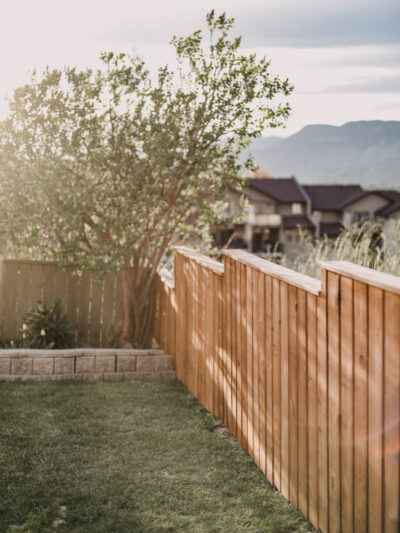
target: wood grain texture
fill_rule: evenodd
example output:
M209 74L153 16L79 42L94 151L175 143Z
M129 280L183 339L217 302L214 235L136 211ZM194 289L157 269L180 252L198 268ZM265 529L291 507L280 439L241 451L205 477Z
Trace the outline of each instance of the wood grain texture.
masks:
M327 282L328 288L328 444L329 478L329 533L340 533L341 523L341 500L340 496L341 480L340 447L340 336L339 297L340 279L339 274L328 272L328 278Z
M368 529L368 414L368 304L367 285L355 280L353 284L354 296L354 530L361 533L366 533Z
M368 378L368 521L369 530L378 533L382 532L383 490L383 472L382 468L383 446L383 439L382 435L383 429L383 392L382 388L383 370L383 320L384 298L383 290L379 288L368 286L368 347L369 355Z
M384 495L383 508L385 533L396 533L400 528L400 463L399 459L400 449L400 330L400 296L392 293L386 292L384 299L384 402L384 422L383 432L384 438L383 447L384 469Z

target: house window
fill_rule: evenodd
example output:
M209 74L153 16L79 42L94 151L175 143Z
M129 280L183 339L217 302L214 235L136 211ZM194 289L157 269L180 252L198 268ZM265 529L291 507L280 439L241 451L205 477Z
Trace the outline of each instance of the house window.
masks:
M293 214L297 215L302 213L302 207L300 203L292 203L292 214Z
M359 223L363 223L369 220L369 212L367 211L360 211L362 212L357 212L354 214L354 218L355 222Z

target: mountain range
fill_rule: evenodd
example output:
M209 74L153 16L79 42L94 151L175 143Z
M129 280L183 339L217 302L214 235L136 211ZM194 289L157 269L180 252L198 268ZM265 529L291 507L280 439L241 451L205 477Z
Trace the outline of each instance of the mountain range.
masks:
M255 162L260 167L260 173L276 177L294 176L302 183L310 184L317 183L325 184L338 183L357 183L367 187L400 187L400 121L360 121L347 123L342 126L322 125L308 125L298 132L286 138L274 137L262 137L253 142L251 149Z

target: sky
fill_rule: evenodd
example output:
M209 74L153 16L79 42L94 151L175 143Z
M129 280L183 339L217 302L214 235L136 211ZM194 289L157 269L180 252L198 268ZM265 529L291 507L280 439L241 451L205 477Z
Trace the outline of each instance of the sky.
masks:
M134 52L142 57L152 70L167 63L174 65L174 51L169 42L173 35L185 36L197 29L205 27L205 14L214 8L217 14L224 12L235 18L233 36L242 35L242 53L256 53L271 60L271 72L284 78L288 77L295 89L290 101L293 111L285 129L264 131L264 135L288 136L309 124L328 124L339 125L356 120L400 120L400 0L245 0L221 0L194 2L179 0L158 1L109 0L0 0L0 119L7 115L8 104L5 99L17 87L27 82L33 69L42 70L47 65L58 69L66 65L82 67L97 67L99 52L106 50Z

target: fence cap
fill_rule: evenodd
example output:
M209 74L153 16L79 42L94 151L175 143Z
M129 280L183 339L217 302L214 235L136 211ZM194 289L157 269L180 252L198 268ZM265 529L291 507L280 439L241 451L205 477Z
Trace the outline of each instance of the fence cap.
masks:
M319 261L318 264L323 269L345 276L352 278L356 280L378 288L398 294L400 294L400 277L355 264L347 261Z
M160 269L159 274L160 277L163 282L169 287L174 288L175 285L174 274L166 268L164 267Z
M215 260L188 247L184 246L174 246L174 250L184 256L193 260L199 264L219 275L222 275L224 272L224 265Z
M317 295L319 295L321 291L321 282L318 280L272 262L268 261L243 250L227 249L222 252L224 255L242 263L252 267L266 274L311 293Z

